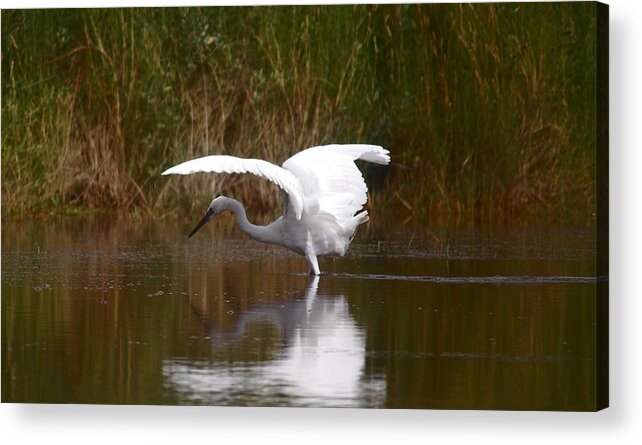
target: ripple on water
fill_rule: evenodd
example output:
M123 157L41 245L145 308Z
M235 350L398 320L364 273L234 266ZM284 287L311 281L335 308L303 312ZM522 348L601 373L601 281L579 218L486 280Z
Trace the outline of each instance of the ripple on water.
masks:
M408 281L435 283L460 284L553 284L584 283L595 283L609 280L607 276L528 276L524 275L520 276L426 276L400 275L367 274L333 273L333 277L373 280Z

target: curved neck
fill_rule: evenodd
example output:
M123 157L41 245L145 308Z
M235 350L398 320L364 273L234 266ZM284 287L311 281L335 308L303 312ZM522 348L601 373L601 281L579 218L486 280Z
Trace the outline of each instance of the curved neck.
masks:
M238 224L241 230L256 240L271 243L275 241L272 233L267 226L262 226L251 224L247 218L246 212L242 204L237 200L230 198L225 198L223 206L223 210L228 210L234 213Z

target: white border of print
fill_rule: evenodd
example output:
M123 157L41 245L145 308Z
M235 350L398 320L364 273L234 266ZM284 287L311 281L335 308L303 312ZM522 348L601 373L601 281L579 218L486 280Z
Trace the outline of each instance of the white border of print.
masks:
M642 43L642 26L638 23L642 8L637 0L611 0L610 5L610 158L611 250L610 255L611 383L610 408L598 413L407 410L244 408L1 404L0 409L0 438L3 443L115 444L121 441L159 445L183 443L220 443L227 440L236 443L322 444L335 443L399 444L412 443L477 443L504 444L581 443L585 444L632 443L642 437L641 358L639 343L641 336L642 295L639 277L642 225L640 210L642 151L642 141L640 137L642 60L639 56ZM222 4L258 4L258 2L148 1L131 2L103 0L53 2L21 0L2 1L2 8L142 6L184 6ZM311 2L276 0L270 4L298 4ZM320 3L355 3L324 0Z

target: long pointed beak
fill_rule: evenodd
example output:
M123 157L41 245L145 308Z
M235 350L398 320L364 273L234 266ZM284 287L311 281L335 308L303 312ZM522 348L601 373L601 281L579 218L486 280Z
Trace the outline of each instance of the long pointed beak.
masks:
M204 224L208 222L208 221L211 217L213 213L213 209L209 208L203 217L197 224L193 229L188 236L188 239L192 237Z

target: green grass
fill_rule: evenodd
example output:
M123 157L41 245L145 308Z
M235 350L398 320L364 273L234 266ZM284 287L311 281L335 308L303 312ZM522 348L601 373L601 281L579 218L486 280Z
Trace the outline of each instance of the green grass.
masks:
M592 225L595 206L595 5L591 3L547 3L537 4L416 5L38 10L2 10L2 218L89 210L116 211L123 215L178 217L203 210L214 193L224 192L245 202L255 220L264 221L278 214L279 203L273 186L253 177L226 175L169 178L158 176L167 167L197 156L219 153L262 158L280 163L303 147L327 143L370 142L390 148L393 164L386 170L363 166L371 188L372 219L386 225L435 223L465 224L574 221Z

